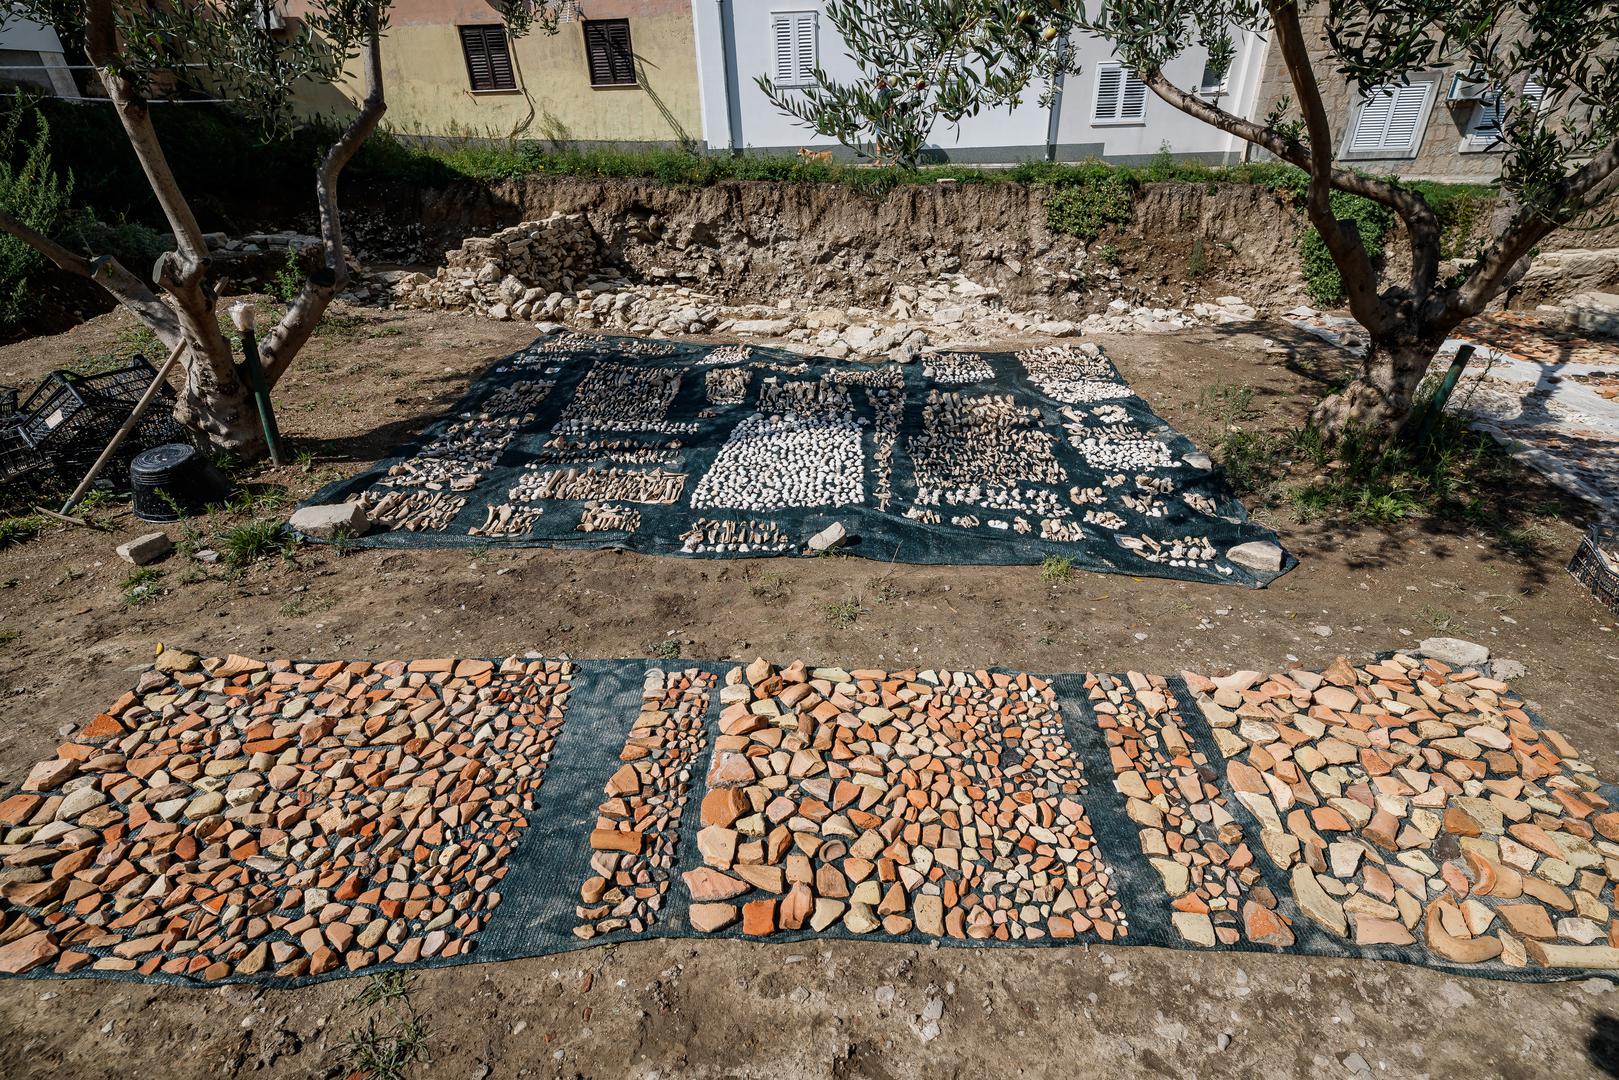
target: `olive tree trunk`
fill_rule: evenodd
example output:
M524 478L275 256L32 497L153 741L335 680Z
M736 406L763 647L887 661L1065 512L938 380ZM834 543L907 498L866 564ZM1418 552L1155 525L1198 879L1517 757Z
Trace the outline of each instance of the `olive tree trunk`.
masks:
M168 349L185 344L181 358L184 380L175 410L176 420L207 438L211 445L249 459L261 456L266 445L255 403L219 319L216 294L211 282L212 260L204 235L171 170L152 124L148 104L118 65L117 34L111 0L91 0L87 5L86 47L175 240L175 249L163 254L152 268L152 286L108 256L83 256L0 211L0 229L29 244L61 268L94 281L147 326ZM362 55L365 95L358 113L324 157L315 177L324 265L309 277L284 315L260 338L267 383L273 387L311 335L333 298L346 286L349 276L337 199L337 177L378 125L385 108L380 51L380 13L374 3L366 14L368 29Z
M1444 339L1444 335L1397 334L1371 338L1362 357L1358 375L1340 391L1319 401L1310 415L1312 424L1333 440L1355 431L1385 437L1399 434L1412 416L1417 394Z

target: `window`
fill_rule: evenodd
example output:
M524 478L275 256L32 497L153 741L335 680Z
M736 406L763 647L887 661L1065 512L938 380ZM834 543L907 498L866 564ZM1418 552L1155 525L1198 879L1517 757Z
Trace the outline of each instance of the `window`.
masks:
M459 31L471 89L475 92L509 91L517 88L504 24L460 26Z
M1211 62L1206 62L1199 84L1199 93L1203 95L1219 95L1226 91L1228 84L1229 70L1225 73L1217 73L1214 69Z
M1465 133L1464 150L1487 150L1498 148L1508 103L1504 95L1494 92L1490 98L1476 103ZM1519 104L1537 114L1543 106L1545 91L1544 85L1531 76L1525 82L1520 95Z
M1343 156L1378 157L1411 157L1417 154L1436 83L1431 78L1405 84L1374 87L1367 93L1354 120Z
M778 86L806 86L814 83L814 71L817 65L817 24L815 12L787 12L774 14L772 22L775 73L774 80Z
M607 20L587 20L583 22L583 28L590 82L592 86L612 86L633 85L637 83L628 19L611 19Z
M1093 106L1093 124L1120 124L1144 122L1147 91L1146 85L1135 72L1117 63L1098 64L1096 97Z

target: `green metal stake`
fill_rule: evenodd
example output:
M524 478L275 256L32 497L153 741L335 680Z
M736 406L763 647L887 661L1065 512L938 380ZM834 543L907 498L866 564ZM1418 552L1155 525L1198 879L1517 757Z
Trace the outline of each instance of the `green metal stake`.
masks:
M283 464L279 433L273 412L269 391L257 349L255 326L255 312L251 305L239 303L230 308L232 320L241 335L244 355L243 366L246 370L250 388L254 397L271 462L278 467Z
M1449 366L1430 404L1419 431L1417 439L1418 445L1426 443L1438 418L1443 411L1458 382L1475 350L1475 346L1471 344L1461 344L1458 349Z

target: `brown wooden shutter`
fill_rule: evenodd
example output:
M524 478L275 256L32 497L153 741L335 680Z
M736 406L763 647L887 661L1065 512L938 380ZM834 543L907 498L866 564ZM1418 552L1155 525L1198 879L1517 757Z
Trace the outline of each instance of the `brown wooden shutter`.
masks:
M611 85L628 85L637 83L628 19L609 20L588 20L583 23L587 62L591 84L596 86Z
M478 25L459 28L471 89L477 91L511 90L516 88L515 77L504 25Z

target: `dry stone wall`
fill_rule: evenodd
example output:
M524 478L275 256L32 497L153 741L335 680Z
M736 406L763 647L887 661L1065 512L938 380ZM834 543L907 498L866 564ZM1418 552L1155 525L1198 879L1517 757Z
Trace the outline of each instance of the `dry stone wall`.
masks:
M446 265L432 277L419 273L402 276L394 285L394 300L402 305L469 311L498 319L539 317L546 298L553 293L570 293L596 271L601 260L597 237L585 214L555 212L541 220L523 222L485 237L471 237L446 255Z

